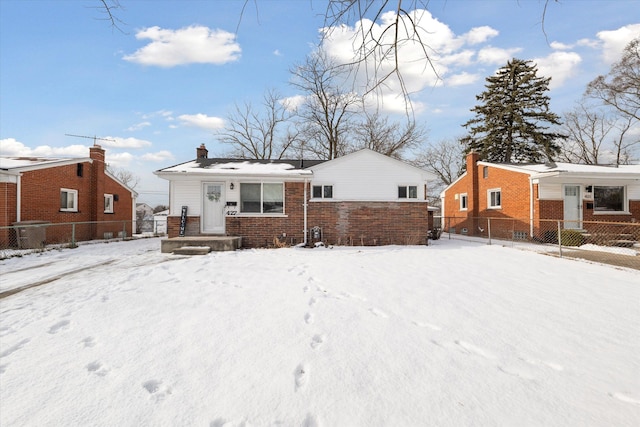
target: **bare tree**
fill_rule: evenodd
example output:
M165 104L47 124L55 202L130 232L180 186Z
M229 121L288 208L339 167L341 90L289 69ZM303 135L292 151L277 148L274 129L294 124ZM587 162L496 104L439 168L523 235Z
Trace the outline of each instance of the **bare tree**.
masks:
M294 67L291 71L293 78L291 84L301 91L304 97L304 102L298 108L298 117L302 126L305 141L305 145L302 150L322 159L333 159L348 152L349 133L354 113L359 110L360 98L355 94L344 89L344 69L337 67L327 55L319 49L307 56L304 63Z
M563 143L559 159L571 163L594 164L627 164L633 159L634 149L640 142L638 136L633 134L634 119L629 116L625 116L616 111L609 113L601 108L597 108L582 102L571 111L565 113L563 130L568 136L567 140Z
M125 169L121 168L116 168L111 166L107 164L107 171L117 178L123 184L132 189L134 189L139 183L140 177L129 171Z
M231 146L230 156L249 159L280 159L298 138L298 133L290 120L294 114L292 110L276 91L270 90L263 97L262 110L257 111L250 103L246 103L241 107L236 104L234 111L228 115L225 128L217 134L220 141Z
M426 140L426 130L411 119L403 125L397 122L389 122L389 118L381 116L378 112L371 114L364 114L364 120L357 124L354 129L354 144L353 149L369 148L370 149L394 158L402 158L405 152L408 150L416 148Z
M625 48L621 60L613 64L608 74L599 76L590 83L587 88L586 95L593 98L600 100L606 105L610 106L619 111L622 115L630 117L636 120L640 120L640 37L633 39Z
M438 177L442 186L448 186L462 174L465 168L465 148L461 141L462 137L457 139L444 139L430 145L416 157L415 164L436 174Z

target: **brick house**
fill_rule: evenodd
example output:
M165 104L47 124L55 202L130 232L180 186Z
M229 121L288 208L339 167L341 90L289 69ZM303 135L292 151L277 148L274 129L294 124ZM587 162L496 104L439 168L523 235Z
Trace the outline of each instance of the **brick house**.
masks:
M66 158L0 157L0 228L16 224L28 224L34 221L53 224L85 222L75 227L75 239L79 241L121 236L124 232L130 237L132 233L132 223L135 219L135 200L137 194L111 174L105 167L105 151L98 145L89 147L89 158ZM70 225L68 226L46 226L46 243L58 243L70 240ZM3 228L0 232L0 244L6 247L17 243L17 238L13 229Z
M367 149L329 161L307 160L252 160L208 158L206 147L202 144L197 150L195 160L155 171L156 175L169 181L170 208L167 222L169 238L178 236L182 209L187 208L185 236L210 235L241 236L243 247L265 247L280 243L293 244L306 244L321 240L328 244L378 245L397 244L424 244L428 228L428 209L426 197L426 185L433 175L423 170Z
M598 165L584 165L563 163L541 164L502 164L479 161L479 154L472 152L466 156L466 172L441 192L442 214L445 218L444 226L450 228L451 232L473 235L485 235L488 231L483 229L484 218L505 218L511 220L514 232L519 238L543 237L545 229L557 228L557 220L562 220L562 228L580 230L589 228L589 221L624 222L640 222L640 165L622 165L617 167ZM553 224L540 220L556 220Z

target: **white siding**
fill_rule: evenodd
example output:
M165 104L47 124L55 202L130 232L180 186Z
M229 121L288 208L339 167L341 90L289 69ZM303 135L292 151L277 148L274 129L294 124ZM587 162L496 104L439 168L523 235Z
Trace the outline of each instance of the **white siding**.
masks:
M628 194L627 198L630 200L640 200L640 184L639 184L628 185L627 190Z
M172 216L180 215L182 206L188 206L187 215L201 215L201 181L171 181L170 188L170 208Z
M541 200L562 200L562 184L558 183L539 183L538 190L539 194L538 195Z
M313 168L313 177L311 181L311 185L333 185L333 200L398 201L398 186L418 186L418 200L425 200L424 186L428 175L426 172L380 154L368 151L361 151L334 160Z

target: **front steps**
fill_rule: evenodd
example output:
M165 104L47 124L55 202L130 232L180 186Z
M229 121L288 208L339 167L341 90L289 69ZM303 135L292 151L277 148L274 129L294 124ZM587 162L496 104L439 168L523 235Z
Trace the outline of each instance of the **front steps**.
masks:
M167 253L198 254L204 254L205 248L208 248L207 254L211 251L234 251L242 246L242 237L232 236L186 236L184 237L178 237L163 239L161 242L161 253ZM187 253L189 252L198 252L196 253Z

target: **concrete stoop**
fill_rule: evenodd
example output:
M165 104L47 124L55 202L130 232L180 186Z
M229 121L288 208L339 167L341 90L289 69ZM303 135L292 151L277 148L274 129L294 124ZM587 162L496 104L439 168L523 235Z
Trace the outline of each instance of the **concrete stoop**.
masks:
M211 248L208 246L184 246L173 250L172 254L185 255L205 255L211 252Z
M234 251L242 246L242 238L235 236L186 236L184 237L178 237L163 239L161 242L161 252L164 253L198 254L205 254L211 251ZM186 252L198 252L196 253L184 253ZM205 252L205 247L209 250Z

